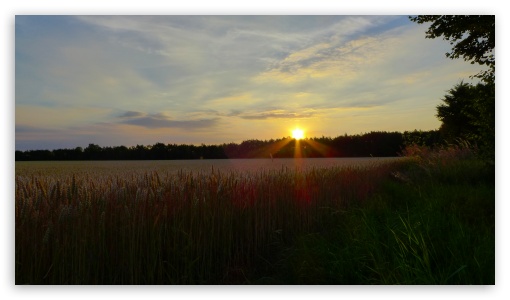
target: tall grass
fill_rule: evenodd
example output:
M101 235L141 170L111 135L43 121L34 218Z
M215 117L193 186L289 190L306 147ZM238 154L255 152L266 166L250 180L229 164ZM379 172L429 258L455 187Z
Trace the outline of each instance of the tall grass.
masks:
M270 280L264 279L264 283L321 284L495 284L495 202L494 171L483 162L477 160L469 149L425 149L412 155L413 163L403 165L386 180L381 182L378 190L364 202L338 213L327 232L314 232L301 236L296 243L288 247L284 258L274 270Z
M463 179L455 180L449 185L439 184L436 175L426 171L420 163L405 160L366 168L348 167L269 171L255 173L207 171L170 173L164 170L75 172L58 169L48 172L19 169L16 174L15 211L15 256L16 284L335 284L406 284L423 283L446 284L494 284L494 187L483 182L467 190ZM464 173L466 166L460 165L458 172Z
M34 174L27 170L16 176L16 284L130 284L145 283L160 284L238 283L249 282L244 273L255 266L258 257L267 252L274 239L289 241L296 236L326 226L324 215L347 207L353 202L364 201L379 183L395 166L387 165L369 170L359 168L311 169L305 172L285 169L279 171L252 173L222 173L215 171L198 173L182 172L176 174L163 172L76 174L70 173Z

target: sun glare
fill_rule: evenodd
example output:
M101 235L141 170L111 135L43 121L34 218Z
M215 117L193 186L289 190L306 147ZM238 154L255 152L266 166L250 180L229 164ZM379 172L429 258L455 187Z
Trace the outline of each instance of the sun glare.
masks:
M292 136L294 139L299 140L304 138L304 131L301 129L297 128L292 131Z

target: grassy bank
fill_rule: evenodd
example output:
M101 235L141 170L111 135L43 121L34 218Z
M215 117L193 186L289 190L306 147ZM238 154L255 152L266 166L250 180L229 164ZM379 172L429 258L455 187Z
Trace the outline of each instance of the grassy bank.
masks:
M15 234L16 284L494 284L494 173L472 157L443 160L424 155L418 158L366 168L333 168L302 171L286 170L256 173L219 173L214 171L203 173L128 172L124 174L103 172L84 174L59 173L45 174L25 172L16 175Z

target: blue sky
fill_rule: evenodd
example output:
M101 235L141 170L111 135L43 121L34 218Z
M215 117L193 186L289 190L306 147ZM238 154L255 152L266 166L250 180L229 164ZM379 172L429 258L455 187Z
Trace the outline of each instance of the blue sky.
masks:
M429 130L438 128L440 124L435 115L435 108L449 89L462 80L470 82L469 76L479 72L480 66L446 58L445 54L451 47L447 41L425 39L426 26L409 21L407 15L289 16L41 16L17 15L15 19L15 146L17 150L85 147L90 143L106 146L164 143L211 144L238 142L249 139L268 139L288 136L294 127L304 128L306 137L331 136L379 131Z

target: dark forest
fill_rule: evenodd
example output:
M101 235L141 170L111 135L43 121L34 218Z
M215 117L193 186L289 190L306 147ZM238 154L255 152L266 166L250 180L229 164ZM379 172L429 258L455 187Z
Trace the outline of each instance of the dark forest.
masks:
M373 132L355 135L344 135L333 138L327 137L317 137L298 140L288 137L266 140L247 140L240 143L226 143L218 145L201 145L171 144L157 143L153 145L147 145L103 147L95 144L89 144L85 149L78 147L71 149L39 150L15 151L15 161L84 160L168 160L191 159L224 159L247 158L291 158L296 156L309 158L330 157L383 157L398 156L406 145L415 144L427 146L432 146L440 144L442 139L439 131L435 130L427 131L416 131L394 132Z

